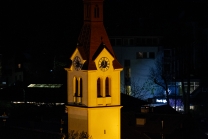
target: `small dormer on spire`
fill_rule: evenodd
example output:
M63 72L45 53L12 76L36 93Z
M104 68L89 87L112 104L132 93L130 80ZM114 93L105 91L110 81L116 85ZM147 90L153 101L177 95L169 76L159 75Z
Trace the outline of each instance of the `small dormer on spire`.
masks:
M84 21L87 22L103 22L103 0L83 0L84 2Z

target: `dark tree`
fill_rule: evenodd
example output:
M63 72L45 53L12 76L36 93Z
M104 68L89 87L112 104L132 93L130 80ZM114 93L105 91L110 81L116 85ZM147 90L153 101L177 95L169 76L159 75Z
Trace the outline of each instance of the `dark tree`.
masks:
M165 96L167 101L167 105L171 105L169 103L169 94L170 96L168 86L169 84L172 80L172 73L171 73L169 68L167 68L166 63L163 58L163 56L162 52L159 52L159 53L156 59L155 64L154 66L150 68L149 80L154 84L158 85L158 86L163 88L165 91Z

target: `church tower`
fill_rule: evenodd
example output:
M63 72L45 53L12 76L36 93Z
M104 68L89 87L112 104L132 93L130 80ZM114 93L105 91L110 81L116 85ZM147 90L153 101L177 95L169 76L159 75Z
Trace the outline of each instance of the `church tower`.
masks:
M68 104L66 105L68 113L68 132L72 131L72 130L80 132L84 131L88 133L93 139L120 139L120 111L122 106L120 106L120 73L123 68L117 60L111 45L107 34L103 24L103 0L83 0L84 6L84 23L82 29L78 38L77 46L70 59L72 63L69 68L66 68L67 74L67 98Z

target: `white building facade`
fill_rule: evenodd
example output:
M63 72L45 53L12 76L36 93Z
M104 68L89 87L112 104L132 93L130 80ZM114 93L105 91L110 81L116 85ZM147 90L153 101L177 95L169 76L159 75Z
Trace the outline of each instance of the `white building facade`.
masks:
M112 45L115 53L119 62L123 65L124 69L121 73L121 92L127 94L132 95L136 97L140 97L142 99L146 99L153 96L151 96L142 94L138 95L139 91L141 91L142 86L148 81L149 71L151 67L155 65L155 59L162 46L162 41L163 37L161 36L111 36L110 39Z

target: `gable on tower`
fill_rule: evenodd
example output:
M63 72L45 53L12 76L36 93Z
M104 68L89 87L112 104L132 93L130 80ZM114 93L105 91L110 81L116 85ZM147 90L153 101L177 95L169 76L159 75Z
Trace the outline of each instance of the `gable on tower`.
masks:
M101 52L104 48L111 54L112 57L113 55L106 46L103 42L102 42L99 47L98 47L96 52L94 54L92 58L94 60Z

